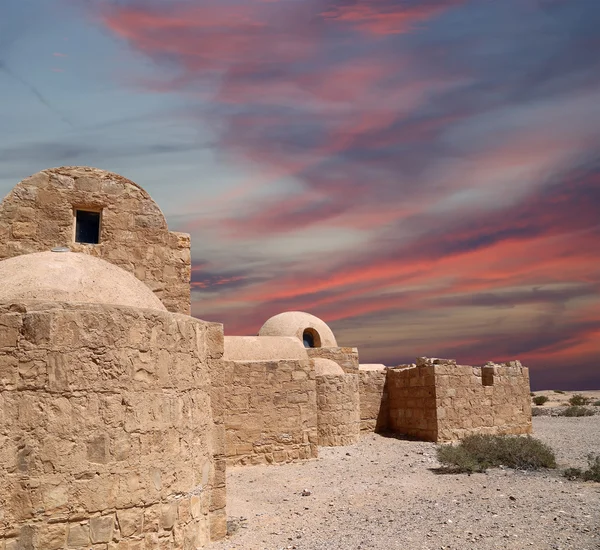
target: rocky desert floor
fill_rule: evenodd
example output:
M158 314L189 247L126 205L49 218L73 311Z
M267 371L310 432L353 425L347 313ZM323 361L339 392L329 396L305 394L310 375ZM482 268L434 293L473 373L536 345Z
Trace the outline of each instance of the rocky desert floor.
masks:
M320 449L320 458L301 464L231 468L228 477L228 509L231 536L210 546L215 550L405 549L409 550L474 549L600 550L600 483L565 480L560 471L531 472L495 469L483 474L439 475L434 444L368 434L355 446ZM543 416L534 418L534 435L555 449L560 468L571 466L584 467L589 452L600 453L600 418L598 414L591 417L572 418Z

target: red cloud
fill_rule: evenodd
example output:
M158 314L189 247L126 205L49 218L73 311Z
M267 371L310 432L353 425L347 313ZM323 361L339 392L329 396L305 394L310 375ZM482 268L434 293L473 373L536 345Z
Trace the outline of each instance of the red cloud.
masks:
M334 8L322 14L324 18L346 23L364 32L374 35L386 35L410 32L420 24L439 15L451 8L464 3L466 0L441 0L416 2L411 5L394 3L380 0L363 0L350 5Z

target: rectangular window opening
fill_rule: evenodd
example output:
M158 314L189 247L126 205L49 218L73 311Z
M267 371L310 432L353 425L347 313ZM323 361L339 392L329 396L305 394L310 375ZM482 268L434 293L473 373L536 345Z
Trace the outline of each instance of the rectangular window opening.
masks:
M485 386L493 386L494 384L494 369L492 368L484 368L486 367L482 368L482 385Z
M75 241L79 243L94 244L98 244L100 240L101 211L90 211L75 209Z

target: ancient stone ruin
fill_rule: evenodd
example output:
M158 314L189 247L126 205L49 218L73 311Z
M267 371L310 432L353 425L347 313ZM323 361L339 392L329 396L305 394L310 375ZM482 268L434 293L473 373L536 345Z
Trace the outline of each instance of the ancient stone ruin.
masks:
M360 365L357 348L339 347L331 329L320 319L303 312L284 312L266 321L256 336L224 336L223 325L190 318L190 236L169 231L160 209L138 185L118 175L82 166L45 170L19 183L0 205L0 550L104 550L195 549L226 534L226 466L290 462L316 458L319 446L352 445L366 431L388 431L430 441L453 441L471 433L531 433L528 369L517 361L480 367L462 366L451 360L419 358L413 366Z

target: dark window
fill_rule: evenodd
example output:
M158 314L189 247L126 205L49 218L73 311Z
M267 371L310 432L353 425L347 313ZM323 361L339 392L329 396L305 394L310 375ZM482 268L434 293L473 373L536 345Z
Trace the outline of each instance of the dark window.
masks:
M100 228L101 212L95 211L76 210L75 213L76 222L75 233L75 241L81 243L98 244L100 239Z
M303 335L303 339L304 347L307 348L313 348L315 347L313 334L307 331L305 331Z
M484 367L483 369L482 367L482 385L485 386L493 386L494 384L494 371L493 367L489 368Z
M311 328L308 328L303 331L303 343L305 348L314 348L321 347L321 342L320 337L317 331Z

